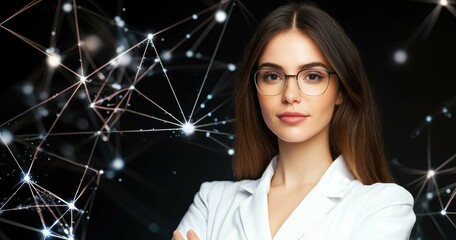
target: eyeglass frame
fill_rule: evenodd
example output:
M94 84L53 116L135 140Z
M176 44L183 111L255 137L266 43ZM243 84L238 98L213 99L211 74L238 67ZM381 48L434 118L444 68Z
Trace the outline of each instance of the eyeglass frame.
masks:
M320 96L324 94L327 90L329 86L329 84L331 80L331 74L338 76L337 72L328 70L328 69L308 68L304 68L300 69L295 75L286 74L283 70L271 68L261 68L255 70L251 72L253 76L253 79L256 89L261 95L266 96L274 96L278 95L282 93L284 88L287 83L289 77L295 77L295 80L298 82L298 75L303 71L310 70L314 70L325 71L328 75L329 81L328 79L328 84L325 89L321 94L317 95L313 95L305 94L298 83L298 87L298 88L301 92L303 94L307 96ZM259 71L263 70L267 70L269 69L274 70L283 73L284 79L285 77L285 82L283 86L281 91L276 94L263 94L259 89L258 84L257 86L256 76Z

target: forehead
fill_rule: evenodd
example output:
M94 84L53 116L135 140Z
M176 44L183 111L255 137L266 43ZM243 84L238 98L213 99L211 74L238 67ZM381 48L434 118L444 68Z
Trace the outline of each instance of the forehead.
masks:
M315 62L320 62L327 66L327 63L322 53L313 40L306 34L297 30L292 30L279 33L273 37L266 46L259 60L258 64L260 65L264 63L272 63L280 66L285 69L296 70L297 67L304 64Z

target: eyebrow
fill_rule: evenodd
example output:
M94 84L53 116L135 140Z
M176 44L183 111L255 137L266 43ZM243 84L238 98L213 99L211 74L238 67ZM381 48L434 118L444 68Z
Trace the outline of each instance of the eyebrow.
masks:
M309 68L318 67L322 67L326 69L328 69L328 67L324 64L320 62L310 62L312 63L303 64L298 66L299 69ZM265 67L273 68L283 70L283 67L277 64L268 62L265 62L258 66L258 69Z

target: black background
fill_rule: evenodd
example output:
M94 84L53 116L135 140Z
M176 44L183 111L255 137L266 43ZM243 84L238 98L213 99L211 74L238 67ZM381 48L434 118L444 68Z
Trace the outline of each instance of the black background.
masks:
M327 1L315 1L338 21L358 47L376 95L383 122L387 157L398 183L406 187L416 198L417 223L412 231L412 239L453 239L456 235L455 203L450 203L447 209L450 219L440 215L439 198L445 206L455 188L455 159L451 160L456 148L455 110L456 80L454 72L456 51L456 15L444 7L432 26L426 19L436 6L436 1ZM231 179L231 157L226 153L234 141L225 135L214 135L223 145L211 140L201 131L187 136L180 131L140 132L129 133L125 130L170 127L165 124L131 114L125 114L115 126L123 134L112 134L108 142L97 144L90 166L109 172L110 163L117 153L125 158L125 169L102 175L90 210L77 230L76 239L169 239L173 230L187 209L202 181ZM7 129L18 135L25 134L38 135L50 128L62 106L57 100L44 105L50 114L46 117L35 118L28 114L18 115L74 83L65 70L50 75L44 63L46 56L6 29L10 29L45 47L49 46L49 27L55 14L55 1L43 1L10 21L5 21L29 1L14 1L0 7L0 20L4 28L0 28L1 50L1 131ZM77 1L82 6L96 13L99 18L80 10L81 29L105 35L104 47L95 60L99 66L113 57L112 50L124 39L130 46L144 39L148 32L156 32L217 3L209 0L177 1L156 2L134 1ZM258 1L248 0L237 4L234 8L197 105L205 101L208 108L195 110L195 118L204 116L206 110L228 100L228 103L202 122L233 119L231 100L233 73L225 70L226 63L237 63L247 40L257 21L285 1ZM223 23L217 23L197 49L208 59L190 60L185 57L185 51L194 43L185 43L176 48L172 60L164 62L185 114L189 115L223 27ZM35 178L40 184L66 196L73 192L83 171L63 164L54 157L47 162L37 161ZM95 143L89 134L48 137L44 148L85 164ZM20 175L12 157L2 144L0 163L0 201L5 201L16 187ZM166 82L143 81L136 86L181 120L180 112ZM93 114L87 113L87 102L78 100L71 104L59 120L52 132L81 132L75 125L80 118L93 119ZM188 21L154 36L155 48L161 52L175 45L196 25ZM0 239L40 239L40 233L0 220ZM0 214L0 218L40 228L34 211L17 210ZM34 147L41 142L20 137L14 143L13 151L22 156L28 156L23 165L27 165ZM136 95L131 100L131 109L150 115L163 117L163 113ZM62 27L58 46L69 50L76 33ZM429 167L433 169L450 159L429 182L413 180L425 176ZM392 58L397 49L404 49L408 55L407 61L399 65ZM128 29L128 33L112 26L114 16L121 16ZM37 90L30 94L21 93L23 83L31 83ZM216 125L222 132L233 133L232 123ZM94 133L100 126L98 121L89 121L89 127L85 130ZM65 62L76 70L79 64L74 55ZM13 198L24 205L29 197L25 194ZM132 82L135 74L124 74L125 82ZM44 88L49 95L39 98ZM46 88L47 76L53 79ZM206 99L207 94L214 94L214 99ZM244 7L250 12L249 16L243 14ZM426 116L432 117L432 121L426 122ZM427 199L427 192L435 196Z

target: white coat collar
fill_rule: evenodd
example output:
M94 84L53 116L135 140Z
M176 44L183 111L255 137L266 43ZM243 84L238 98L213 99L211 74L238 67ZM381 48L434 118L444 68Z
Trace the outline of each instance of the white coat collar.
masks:
M318 183L313 189L302 201L284 223L276 234L274 239L297 239L301 236L317 222L322 217L335 206L337 202L337 198L342 198L349 183L354 179L348 169L342 156L339 156L330 166L326 171ZM240 187L248 192L252 195L241 203L240 208L240 215L245 232L249 240L262 239L271 239L269 223L267 200L267 194L269 190L271 180L277 165L278 158L275 156L270 163L264 172L261 178L255 181L248 181L240 186Z

